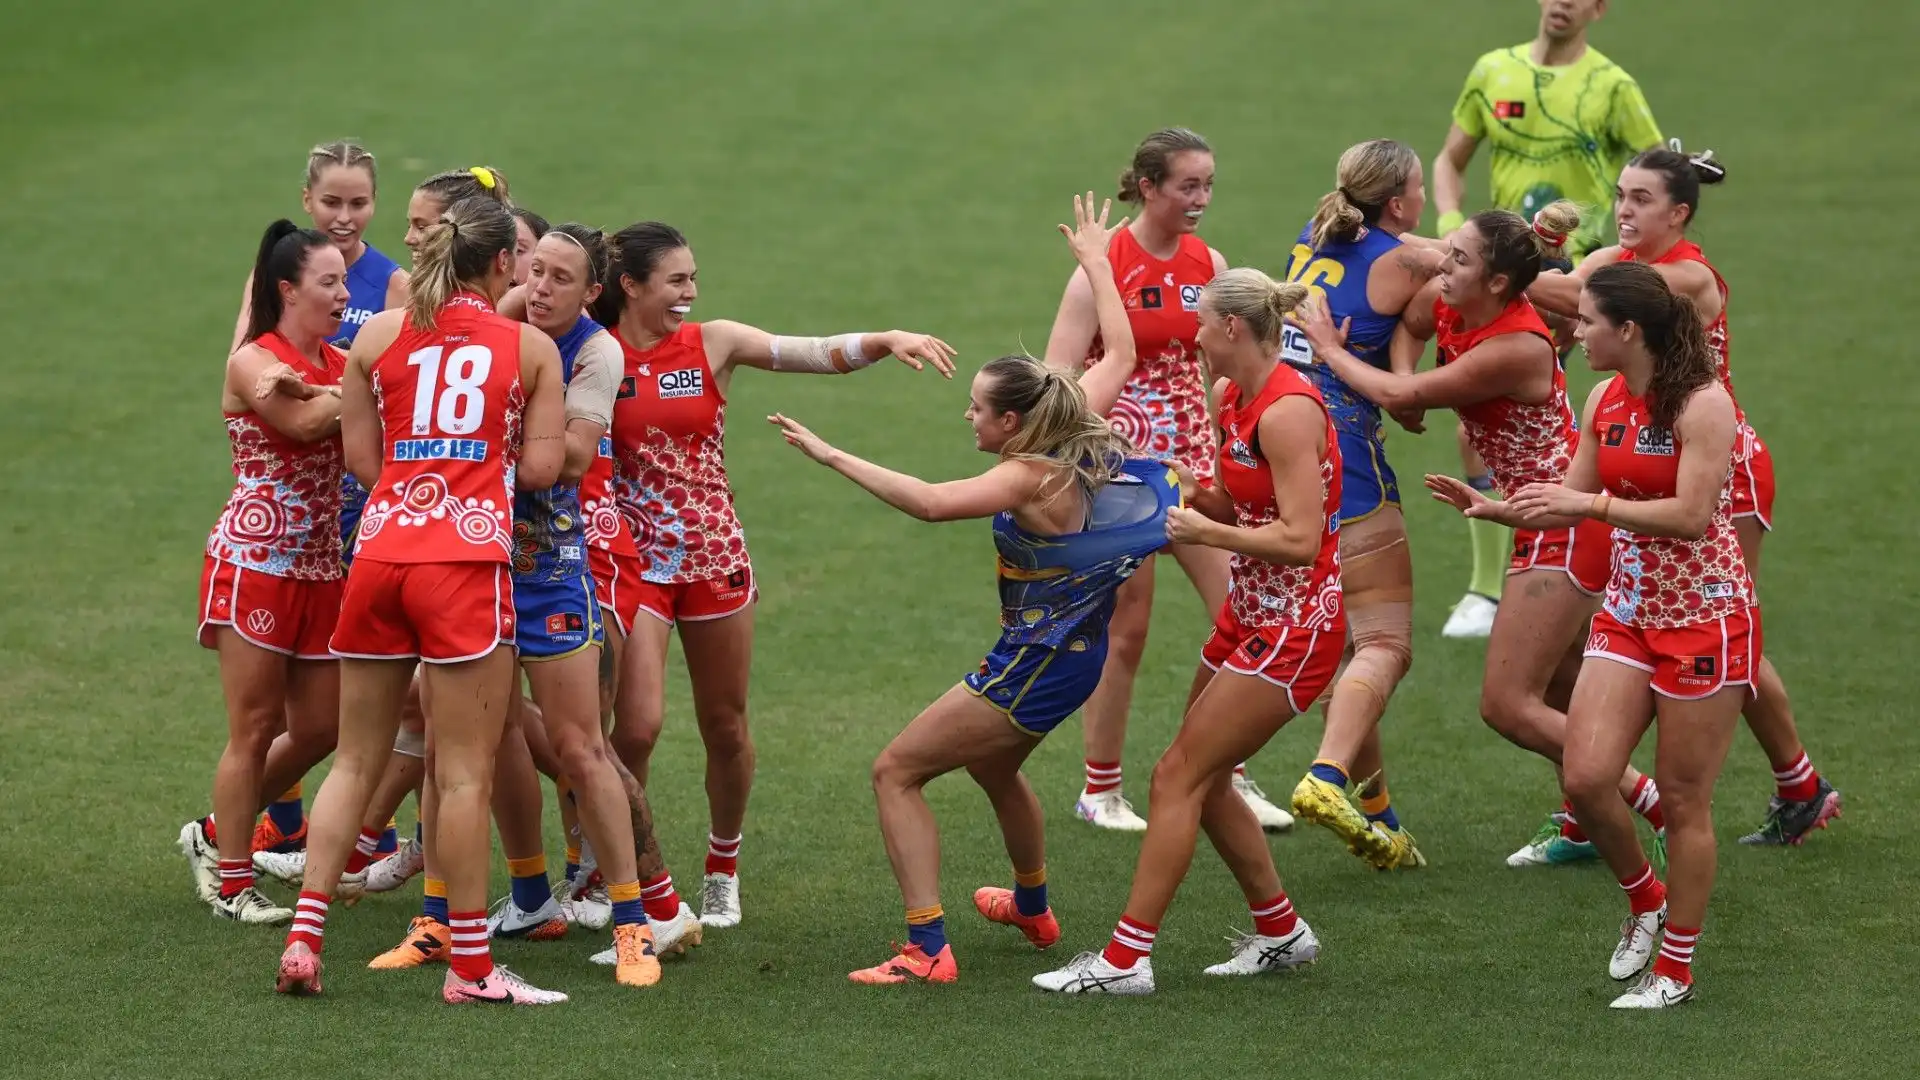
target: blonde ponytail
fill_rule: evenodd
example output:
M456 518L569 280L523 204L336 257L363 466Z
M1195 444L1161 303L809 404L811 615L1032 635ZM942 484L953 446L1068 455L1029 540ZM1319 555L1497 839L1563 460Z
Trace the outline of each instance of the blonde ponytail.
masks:
M502 252L512 252L516 236L515 222L503 203L489 197L472 197L452 204L437 221L422 232L409 285L407 320L415 328L432 329L437 312L462 288L480 288L495 257Z
M1234 317L1243 322L1263 346L1277 348L1281 339L1285 317L1296 309L1310 295L1307 287L1299 283L1276 281L1258 269L1238 266L1216 275L1203 291L1201 302L1221 317Z
M1390 200L1402 194L1419 163L1418 155L1411 147L1393 140L1375 139L1355 145L1343 153L1337 165L1337 187L1319 200L1310 227L1310 245L1317 249L1334 240L1351 241L1358 238L1363 228L1377 223Z
M1001 449L1003 458L1035 461L1069 469L1088 490L1096 490L1111 480L1134 447L1102 418L1089 410L1083 389L1075 378L1050 369L1033 357L1014 355L991 360L981 371L992 378L986 402L996 413L1013 412L1021 417L1020 428Z

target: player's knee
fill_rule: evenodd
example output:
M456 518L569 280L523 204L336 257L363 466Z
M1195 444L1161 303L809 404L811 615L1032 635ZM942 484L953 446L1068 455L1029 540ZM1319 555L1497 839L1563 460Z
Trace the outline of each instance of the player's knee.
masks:
M1608 800L1619 800L1618 786L1624 766L1597 760L1571 752L1564 756L1562 781L1565 794L1574 804L1578 811L1586 812L1588 808L1601 806Z
M700 722L701 737L709 757L730 758L749 756L753 752L744 709L727 709L714 714L702 716Z
M1483 684L1479 707L1481 717L1490 728L1511 740L1515 740L1524 730L1526 719L1525 703L1521 700L1521 696L1511 688L1490 681Z
M871 769L871 782L876 793L883 794L913 789L922 786L926 779L904 756L896 753L890 745L877 756Z
M1202 778L1197 775L1195 761L1176 744L1165 752L1153 768L1150 780L1149 799L1152 804L1158 805L1195 798L1200 794Z
M617 723L608 739L615 753L630 770L637 771L649 758L655 747L660 730L658 726Z

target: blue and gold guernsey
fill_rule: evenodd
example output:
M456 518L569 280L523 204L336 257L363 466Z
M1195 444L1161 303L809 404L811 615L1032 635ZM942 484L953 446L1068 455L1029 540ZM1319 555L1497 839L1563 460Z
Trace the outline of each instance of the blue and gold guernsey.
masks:
M577 482L563 482L541 492L516 491L514 508L512 569L518 645L523 660L544 660L566 656L604 642L604 632L586 552L586 538ZM569 331L555 340L562 361L563 379L571 381L575 360L585 343L603 328L583 314Z
M1357 357L1384 371L1389 365L1388 348L1400 317L1374 311L1368 297L1368 280L1373 263L1401 247L1400 239L1377 228L1367 227L1356 241L1335 240L1317 249L1311 245L1311 222L1302 230L1292 250L1286 278L1308 287L1314 300L1326 306L1337 326L1349 319L1347 348ZM1327 366L1315 364L1305 334L1290 324L1283 331L1282 358L1297 369L1320 391L1337 433L1343 466L1341 521L1347 523L1361 520L1387 506L1399 506L1400 499L1396 476L1386 458L1382 416L1377 406L1351 389Z
M338 333L329 343L343 351L348 350L359 330L372 316L385 308L390 279L399 266L390 258L370 245L366 245L361 254L348 269L346 280L350 296ZM343 470L341 515L340 519L343 561L350 564L358 525L368 494L351 473Z
M1082 531L1056 536L1040 536L1021 528L1008 511L995 516L991 525L997 551L1002 633L992 651L963 682L969 691L1008 715L1011 721L1034 736L1044 735L1079 709L1098 684L1107 651L1107 630L1119 588L1152 553L1165 546L1167 510L1182 504L1178 475L1164 463L1146 459L1127 459L1113 479L1094 493Z

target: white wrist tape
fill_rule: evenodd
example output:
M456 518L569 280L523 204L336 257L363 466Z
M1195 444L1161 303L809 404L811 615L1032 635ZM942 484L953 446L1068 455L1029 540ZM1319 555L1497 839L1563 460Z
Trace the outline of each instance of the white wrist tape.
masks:
M862 334L843 334L830 337L801 337L775 336L772 340L771 354L773 370L785 372L803 372L827 374L845 373L872 365L875 361L864 356Z

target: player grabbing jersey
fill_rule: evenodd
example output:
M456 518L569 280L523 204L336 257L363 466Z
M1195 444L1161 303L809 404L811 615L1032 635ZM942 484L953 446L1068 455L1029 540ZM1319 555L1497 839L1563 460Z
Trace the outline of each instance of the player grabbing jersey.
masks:
M1112 238L1108 263L1125 303L1139 361L1109 421L1142 452L1176 463L1203 481L1211 481L1216 446L1207 404L1204 365L1194 344L1199 292L1227 262L1195 234L1212 197L1215 157L1205 139L1188 129L1172 128L1153 133L1140 143L1119 181L1119 200L1140 204L1139 217ZM1122 793L1122 753L1134 682L1145 645L1153 594L1153 559L1122 586L1111 626L1107 669L1084 714L1085 783L1074 809L1076 816L1101 828L1141 831L1146 825ZM1076 269L1066 287L1044 355L1049 366L1074 373L1101 358L1094 288L1083 270ZM1227 585L1226 555L1211 548L1178 545L1168 547L1210 611L1223 601ZM1290 814L1270 802L1241 768L1235 771L1235 786L1266 828L1277 831L1292 827Z
M669 225L643 221L612 235L609 285L594 306L595 320L612 329L624 348L625 366L614 415L615 495L641 556L639 611L618 677L614 747L642 786L647 782L647 764L664 720L665 663L669 637L678 628L694 690L696 719L706 748L710 830L700 918L708 927L730 927L740 922L738 855L755 758L745 719L756 595L751 565L723 459L725 402L733 372L742 366L787 373L844 374L891 354L917 370L928 364L950 379L952 349L939 339L900 330L822 338L781 337L735 322L690 323L684 319L698 295L697 268L686 239Z
M427 844L447 882L451 967L441 989L445 1001L543 1004L565 1000L564 995L535 989L491 961L485 915L489 834L485 797L512 685L514 620L509 573L513 489L542 490L556 483L565 457L559 355L547 335L497 315L492 305L507 288L512 266L513 219L491 199L468 199L452 205L420 238L408 307L374 316L354 342L344 383L343 440L348 464L371 491L332 649L342 658L342 735L336 760L315 803L306 878L279 968L278 991L297 994L318 992L325 917L394 738L415 661L424 661L424 682L434 704L435 778L439 806Z
M1455 103L1452 126L1434 163L1435 201L1443 236L1464 222L1465 171L1480 142L1491 144L1492 206L1517 212L1527 219L1555 200L1566 199L1583 208L1584 225L1571 237L1564 255L1574 263L1603 243L1612 181L1629 155L1660 143L1661 135L1638 85L1627 73L1588 45L1588 28L1606 12L1606 0L1541 0L1539 28L1533 41L1489 52L1477 59ZM1442 629L1446 637L1485 637L1490 632L1494 599L1502 593L1502 569L1509 549L1507 531L1493 521L1469 520L1473 573L1468 589ZM1486 465L1475 457L1463 431L1460 447L1469 480L1481 490L1492 490Z
M1392 693L1411 665L1413 576L1396 475L1388 462L1380 410L1327 367L1313 365L1310 345L1296 326L1283 328L1282 357L1299 369L1320 392L1339 440L1343 472L1340 539L1343 588L1352 650L1326 705L1326 728L1314 763L1291 795L1294 814L1331 830L1356 854L1382 869L1423 866L1424 859L1392 808L1384 774L1378 727ZM1287 275L1346 327L1349 347L1370 366L1411 369L1419 350L1393 358L1388 349L1404 309L1437 268L1438 255L1401 241L1418 221L1426 198L1418 154L1404 144L1378 138L1350 147L1338 160L1336 189L1324 196L1293 246ZM1353 776L1368 778L1354 807L1347 792ZM1417 417L1400 416L1400 423L1420 431Z
M1061 935L1048 902L1041 809L1020 768L1039 740L1079 708L1098 683L1107 649L1107 626L1120 584L1165 541L1165 512L1180 499L1180 480L1166 465L1141 456L1104 419L1133 370L1134 358L1126 311L1106 258L1113 231L1106 228L1109 203L1094 217L1092 192L1075 199L1075 227L1061 226L1095 288L1102 337L1111 351L1079 383L1025 355L991 360L973 380L967 416L978 448L1000 457L993 469L966 480L931 485L836 449L795 421L773 415L789 443L896 508L928 522L991 517L999 564L1002 635L978 668L915 718L880 754L872 773L881 829L906 908L909 942L880 964L850 973L856 983L954 982L958 972L939 901L939 837L922 791L927 782L965 767L993 803L1013 865L1014 888L984 887L974 893L975 907L987 920L1016 927L1036 948L1050 948Z
M1715 355L1718 378L1732 398L1733 388L1729 359L1728 292L1725 281L1685 233L1697 212L1702 184L1722 183L1727 169L1711 152L1686 155L1676 139L1672 145L1638 154L1620 176L1614 209L1621 233L1620 246L1597 251L1570 275L1545 274L1528 291L1539 306L1564 313L1576 310L1580 286L1595 269L1621 260L1651 264L1675 292L1688 296L1705 320L1708 342ZM1797 845L1842 812L1841 795L1814 769L1800 739L1785 686L1771 661L1757 656L1753 696L1744 709L1748 726L1770 760L1777 786L1760 828L1741 839L1743 843ZM1741 436L1736 440L1731 510L1748 575L1757 580L1762 544L1771 522L1775 478L1770 454L1736 400L1734 407Z
M284 790L332 750L338 718L338 672L326 645L341 607L338 516L341 458L338 384L346 359L325 341L336 331L348 299L345 262L324 234L280 220L267 227L254 264L246 341L228 360L221 402L232 451L235 487L207 543L201 587L200 642L218 651L228 715L228 739L213 780L213 815L185 824L179 838L201 897L227 918L249 923L285 923L294 913L272 903L254 887L250 825L272 793Z
M301 201L314 226L338 248L345 262L349 301L330 344L344 350L365 320L376 312L405 302L407 275L392 260L363 240L375 209L376 178L374 156L356 143L337 141L313 147L308 155ZM301 782L297 781L269 805L254 831L254 851L287 857L296 874L306 837ZM365 491L343 470L343 495L340 508L343 557L350 557L350 544ZM249 278L236 324L232 349L237 351L248 339L252 286ZM271 752L276 758L286 752L278 749Z
M1715 875L1716 848L1711 819L1712 791L1761 652L1761 621L1731 519L1731 477L1740 425L1734 401L1721 382L1700 313L1688 295L1671 291L1658 270L1621 263L1593 270L1581 295L1576 332L1595 370L1617 373L1589 396L1580 427L1580 442L1564 484L1530 484L1511 495L1504 513L1536 529L1561 528L1592 518L1613 527L1613 561L1602 610L1595 616L1568 715L1563 780L1581 823L1621 883L1631 908L1609 968L1613 979L1634 979L1652 959L1652 968L1612 1006L1624 1009L1666 1008L1693 996L1691 961ZM1664 886L1650 867L1617 788L1631 753L1654 718L1660 722L1654 772L1667 798L1669 878Z
M1227 961L1206 969L1212 976L1252 975L1287 970L1316 959L1320 944L1284 892L1259 823L1231 786L1232 766L1257 750L1326 689L1338 665L1346 635L1338 546L1341 467L1335 429L1318 392L1288 365L1278 363L1283 318L1309 294L1300 283L1277 284L1255 269L1238 268L1218 275L1202 294L1197 342L1222 378L1220 488L1194 488L1195 509L1170 509L1167 534L1172 541L1210 544L1231 552L1231 585L1203 654L1180 730L1154 770L1150 819L1124 915L1103 952L1082 954L1063 968L1033 978L1041 989L1070 993L1146 994L1155 988L1150 956L1159 925L1191 863L1199 829L1203 828L1243 889L1255 924Z
M1522 293L1578 226L1578 210L1563 200L1540 211L1533 226L1508 210L1483 211L1451 235L1451 255L1439 277L1417 297L1399 326L1401 341L1439 337L1439 365L1431 371L1405 374L1382 372L1346 351L1332 319L1318 305L1302 318L1316 358L1334 369L1346 384L1378 405L1397 411L1452 407L1504 492L1534 483L1560 483L1571 461L1577 436L1550 330ZM1572 682L1556 673L1577 669L1586 629L1609 570L1609 538L1604 524L1585 521L1576 527L1546 531L1521 529L1516 535L1504 593L1490 639L1481 702L1482 719L1511 741L1560 765L1565 741L1565 710ZM1507 860L1510 866L1554 864L1596 858L1569 809ZM1653 782L1629 767L1621 780L1621 793L1658 830L1665 824ZM1502 506L1474 496L1475 488L1452 478L1428 476L1427 485L1437 497L1477 516Z

